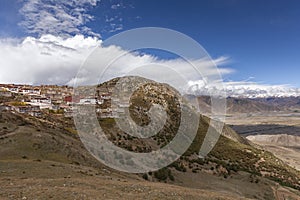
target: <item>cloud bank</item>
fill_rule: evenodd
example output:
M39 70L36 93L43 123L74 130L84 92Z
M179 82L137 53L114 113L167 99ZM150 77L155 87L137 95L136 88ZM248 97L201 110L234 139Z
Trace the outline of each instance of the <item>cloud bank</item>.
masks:
M81 84L87 84L92 80L98 80L99 71L102 71L107 62L113 61L104 75L105 81L119 76L132 75L138 75L172 84L176 87L175 83L179 80L175 78L179 74L187 80L199 80L199 74L193 73L190 65L181 59L162 60L154 56L132 52L128 52L117 46L102 47L102 40L95 37L85 37L82 35L77 35L73 37L64 38L51 35L44 35L39 38L27 37L23 40L9 39L4 39L0 40L0 53L3 59L0 59L0 66L2 66L2 72L0 75L0 82L9 83L48 84L67 84L72 85L80 67L86 60L91 53L97 48L97 56L94 60L89 58L90 73L81 78ZM214 67L212 61L200 60L194 60L193 63L201 67L201 71L205 72L205 76L215 75L216 72L212 69ZM225 63L227 58L223 57L213 60L217 64ZM232 69L221 68L220 73L224 75L232 72ZM116 60L115 55L123 55Z
M0 53L2 58L0 60L1 71L0 78L0 82L7 83L45 84L64 84L66 83L75 76L78 69L81 64L91 51L101 43L99 39L80 35L65 39L60 37L56 37L52 35L45 35L37 39L33 37L26 37L24 40L18 41L12 39L10 40L5 39L0 40Z

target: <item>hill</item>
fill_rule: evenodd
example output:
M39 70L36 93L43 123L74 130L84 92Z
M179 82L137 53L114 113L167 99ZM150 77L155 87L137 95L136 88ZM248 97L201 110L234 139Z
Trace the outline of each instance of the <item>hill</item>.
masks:
M177 161L160 170L143 174L131 174L119 172L107 167L93 157L84 147L80 140L72 119L63 116L46 113L40 118L8 112L1 112L0 123L0 165L2 188L1 199L38 197L44 199L52 198L61 199L73 199L77 198L98 199L112 198L117 199L155 199L159 198L170 199L247 199L280 199L280 196L297 199L299 194L299 172L293 169L269 152L259 149L237 134L228 126L224 127L222 135L217 144L205 159L199 159L198 154L209 125L210 119L204 116L199 118L199 128L191 146ZM99 122L110 140L115 144L125 149L136 152L147 152L160 148L169 143L176 134L176 130L179 125L180 109L177 109L174 89L164 84L150 82L136 91L131 98L130 111L131 116L137 124L146 125L150 122L147 113L152 103L160 104L165 108L168 115L165 125L157 135L144 139L133 137L120 130L113 118L98 118ZM98 86L99 89L113 87L118 78ZM110 106L110 102L106 101L102 106Z
M122 173L109 168L98 161L85 149L72 125L70 119L66 119L62 116L48 116L43 119L38 119L28 116L10 113L11 112L1 112L0 117L1 132L0 141L0 172L1 188L0 199L7 199L105 199L109 198L114 199L172 199L176 198L185 199L238 199L239 195L203 189L191 189L183 186L179 186L156 182L152 183L143 179L141 175Z

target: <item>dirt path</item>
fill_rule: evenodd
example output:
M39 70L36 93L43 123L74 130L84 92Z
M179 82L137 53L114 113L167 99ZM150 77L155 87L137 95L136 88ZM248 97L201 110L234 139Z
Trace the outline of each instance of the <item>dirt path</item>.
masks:
M276 199L274 200L298 200L300 199L298 195L297 195L285 188L281 187L278 186L277 188L273 188L274 192L274 195Z

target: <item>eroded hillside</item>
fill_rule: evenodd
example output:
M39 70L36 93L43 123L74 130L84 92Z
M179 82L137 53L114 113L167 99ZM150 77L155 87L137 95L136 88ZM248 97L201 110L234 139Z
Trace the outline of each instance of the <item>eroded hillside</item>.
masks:
M208 128L210 119L204 116L199 118L199 129L191 146L177 161L159 171L142 174L129 174L116 171L107 167L93 157L84 147L80 140L72 119L59 114L43 113L43 117L37 118L26 115L16 114L8 112L1 112L0 123L0 165L2 189L1 198L12 199L37 197L41 199L55 198L76 199L104 199L108 198L121 199L155 199L159 198L170 199L236 199L240 198L261 199L274 199L280 196L297 199L299 194L299 172L289 167L279 159L269 152L254 147L245 139L236 134L233 130L225 125L222 135L216 145L206 158L202 159L197 156ZM149 138L141 139L128 135L118 128L114 119L110 118L99 118L99 122L110 140L116 145L130 151L139 152L148 152L160 148L169 143L176 134L179 125L180 112L175 95L176 91L167 85L151 82L135 92L131 98L130 113L135 122L143 126L150 122L147 113L152 103L161 104L166 110L168 115L166 123L159 133ZM106 88L115 84L116 79L98 86ZM107 101L102 105L109 106L111 102ZM126 162L126 158L118 158Z

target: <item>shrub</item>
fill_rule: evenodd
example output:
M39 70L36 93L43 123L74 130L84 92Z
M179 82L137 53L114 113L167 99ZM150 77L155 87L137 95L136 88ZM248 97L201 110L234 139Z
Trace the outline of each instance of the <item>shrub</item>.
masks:
M142 177L143 179L148 180L148 176L145 172Z
M167 180L168 176L171 180L171 176L172 177L170 169L164 168L163 168L155 172L154 173L154 177L158 179L159 181L163 181Z
M174 177L170 172L169 177L169 178L172 182L173 181L176 179Z
M179 163L180 162L173 162L170 166L175 168L177 171L186 172L186 169L184 165Z

